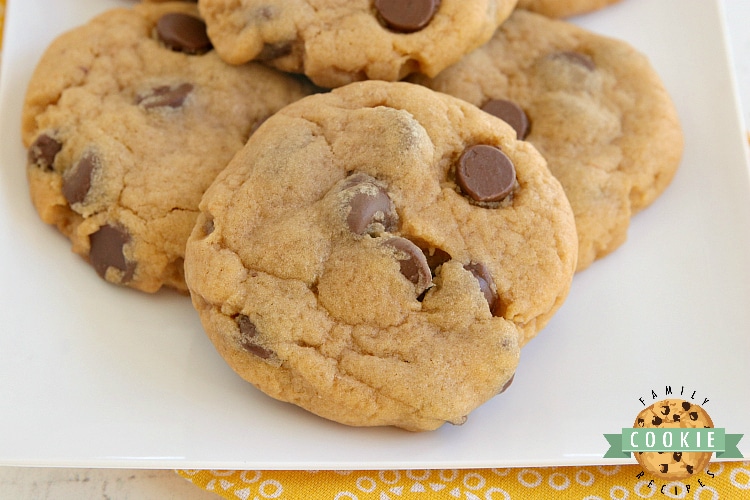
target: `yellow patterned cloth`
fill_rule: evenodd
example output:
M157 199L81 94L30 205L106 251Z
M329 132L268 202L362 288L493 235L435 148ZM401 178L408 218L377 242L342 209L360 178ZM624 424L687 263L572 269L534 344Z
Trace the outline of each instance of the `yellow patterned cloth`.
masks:
M293 499L318 500L424 500L453 499L476 500L539 499L620 500L641 498L706 500L717 499L750 499L750 461L738 462L713 462L704 472L689 480L667 482L651 476L637 465L590 466L529 468L422 470L320 471L259 471L177 470L178 474L196 485L221 497L232 500Z

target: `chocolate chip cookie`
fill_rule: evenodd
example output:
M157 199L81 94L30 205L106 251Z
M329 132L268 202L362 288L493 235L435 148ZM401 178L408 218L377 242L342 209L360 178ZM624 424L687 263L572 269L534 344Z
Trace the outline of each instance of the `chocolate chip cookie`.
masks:
M713 422L707 412L700 406L681 399L666 399L649 406L639 413L632 427L651 428L714 428ZM651 472L666 479L684 479L703 472L708 466L712 453L708 452L635 452L634 455L639 464Z
M233 64L240 64L250 60L261 60L282 70L306 74L317 84L328 88L366 79L399 80L414 71L433 76L468 52L490 39L497 26L505 20L516 5L516 0L416 0L405 2L398 0L244 0L203 0L198 4L208 26L209 35L221 57Z
M669 184L679 165L683 149L683 135L674 105L658 75L645 56L624 42L595 34L564 21L550 19L528 11L517 10L499 29L491 41L433 79L419 77L416 81L433 89L459 97L500 116L517 128L518 135L533 144L548 161L550 170L562 183L575 213L579 240L578 270L586 268L596 259L609 254L625 241L631 217L654 201Z
M185 2L139 4L130 9L112 9L56 39L46 50L28 86L22 116L22 138L28 149L27 173L33 202L43 221L57 226L72 242L73 250L87 258L96 271L108 281L153 293L164 284L186 292L183 269L184 247L198 213L198 203L204 191L237 150L243 146L255 126L279 108L314 91L312 84L258 64L235 67L225 64L213 50L196 5Z
M517 8L522 9L526 9L549 17L562 18L590 12L606 7L619 1L620 0L518 0Z
M521 345L538 332L566 298L575 266L577 242L572 211L561 187L531 143L516 140L514 131L502 121L461 100L407 82L358 82L295 102L265 121L205 193L196 227L188 242L185 265L187 283L207 334L226 361L242 377L270 395L335 421L358 426L392 425L411 430L432 430L447 422L462 424L469 412L504 389L513 378Z

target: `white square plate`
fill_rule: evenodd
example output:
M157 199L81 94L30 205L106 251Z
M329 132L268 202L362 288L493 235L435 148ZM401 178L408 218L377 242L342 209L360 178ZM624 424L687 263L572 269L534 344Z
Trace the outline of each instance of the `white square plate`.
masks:
M34 65L54 36L83 22L106 8L134 3L127 0L18 0L9 2L0 97L0 464L162 468L339 469L485 467L633 463L602 458L608 447L603 433L616 433L631 423L653 391L664 397L666 385L693 397L710 413L716 425L735 433L750 433L750 184L737 102L728 60L720 0L629 0L573 21L591 30L626 40L649 56L676 102L686 137L684 161L672 185L655 204L634 218L626 245L576 277L568 300L550 324L525 350L511 390L474 411L465 425L417 435L390 428L363 429L343 427L267 397L236 377L213 350L187 298L167 291L151 296L106 284L70 248L66 239L39 220L29 200L24 170L25 154L19 134L22 100Z

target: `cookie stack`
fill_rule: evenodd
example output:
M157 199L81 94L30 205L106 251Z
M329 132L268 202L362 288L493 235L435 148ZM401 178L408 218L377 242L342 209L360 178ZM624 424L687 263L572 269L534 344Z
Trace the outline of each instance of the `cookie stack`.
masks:
M269 395L338 422L356 426L392 425L416 431L463 423L471 411L511 385L522 347L545 326L566 299L574 274L623 244L631 215L646 207L667 187L682 156L682 134L672 102L645 57L621 41L607 39L550 16L564 16L603 6L605 1L427 0L267 1L200 0L196 2L143 2L106 12L53 41L38 64L27 91L22 120L31 198L43 221L56 226L105 281L152 293L165 285L189 294L206 332L220 354L239 375Z

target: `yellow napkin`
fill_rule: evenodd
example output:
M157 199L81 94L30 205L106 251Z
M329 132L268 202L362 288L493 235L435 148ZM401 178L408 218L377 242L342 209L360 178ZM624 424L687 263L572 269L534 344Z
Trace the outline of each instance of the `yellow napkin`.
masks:
M333 500L389 500L484 499L488 500L527 499L570 499L595 500L652 498L657 499L683 499L698 500L750 498L750 461L738 462L712 462L706 471L689 480L667 482L654 477L637 465L590 466L529 468L424 470L295 471L177 470L178 474L199 487L230 500L280 499Z

